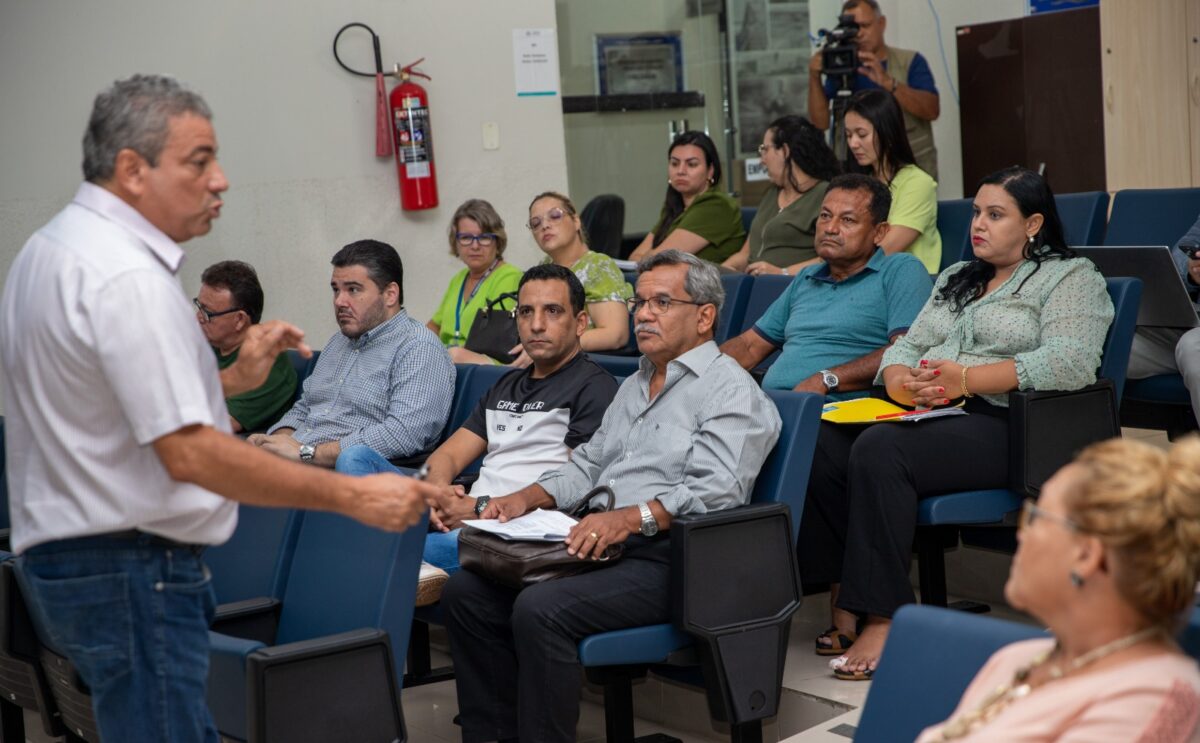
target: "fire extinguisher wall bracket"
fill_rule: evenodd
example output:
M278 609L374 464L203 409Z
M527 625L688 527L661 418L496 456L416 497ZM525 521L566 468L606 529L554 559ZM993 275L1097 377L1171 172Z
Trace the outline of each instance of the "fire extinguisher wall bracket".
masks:
M438 201L428 94L412 77L432 78L414 68L422 59L405 66L397 65L394 75L400 81L392 90L389 98L393 129L393 137L402 208L406 210L421 210L437 207Z

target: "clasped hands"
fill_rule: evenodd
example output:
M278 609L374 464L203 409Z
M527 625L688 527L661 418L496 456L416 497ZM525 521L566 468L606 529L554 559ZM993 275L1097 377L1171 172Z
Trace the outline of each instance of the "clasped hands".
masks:
M944 359L926 360L922 359L917 367L911 368L901 386L912 394L914 406L920 409L926 409L950 404L952 400L962 396L961 378L963 366L953 361Z
M632 534L640 531L640 515L637 508L624 508L612 511L588 514L571 529L565 542L569 554L582 559L601 559L609 546L622 543ZM463 519L473 517L475 500L466 496L462 486L445 486L437 497L429 499L431 521L440 531L448 531L461 525ZM491 499L479 518L483 519L497 519L503 522L519 517L530 510L525 498L520 492Z

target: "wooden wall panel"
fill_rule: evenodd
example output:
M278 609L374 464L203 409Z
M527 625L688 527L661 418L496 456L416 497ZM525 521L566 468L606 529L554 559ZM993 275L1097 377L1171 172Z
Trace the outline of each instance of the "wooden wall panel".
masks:
M1200 0L1187 0L1187 32L1190 122L1191 164L1191 185L1200 187Z

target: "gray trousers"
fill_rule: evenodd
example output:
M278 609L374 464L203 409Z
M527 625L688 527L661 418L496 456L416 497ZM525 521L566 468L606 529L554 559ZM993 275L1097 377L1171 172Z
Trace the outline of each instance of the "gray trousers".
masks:
M1154 327L1139 327L1134 336L1127 376L1133 380L1160 374L1179 373L1183 378L1184 383L1190 394L1192 406L1198 420L1200 420L1200 328L1186 329Z

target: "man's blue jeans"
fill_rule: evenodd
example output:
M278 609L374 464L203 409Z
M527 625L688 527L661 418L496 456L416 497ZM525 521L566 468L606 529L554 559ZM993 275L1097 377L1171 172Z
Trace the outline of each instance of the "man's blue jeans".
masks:
M393 473L412 475L414 471L396 467L376 451L366 445L355 445L341 452L335 463L335 470L344 474L359 476L378 473ZM423 554L423 561L445 570L449 575L459 570L458 551L458 528L448 532L430 531L426 537Z
M215 743L220 740L205 702L209 655L208 630L215 606L210 574L198 554L185 547L169 548L144 535L128 538L98 536L64 540L37 545L16 560L17 573L43 644L72 661L92 695L93 708L102 740L135 743Z

